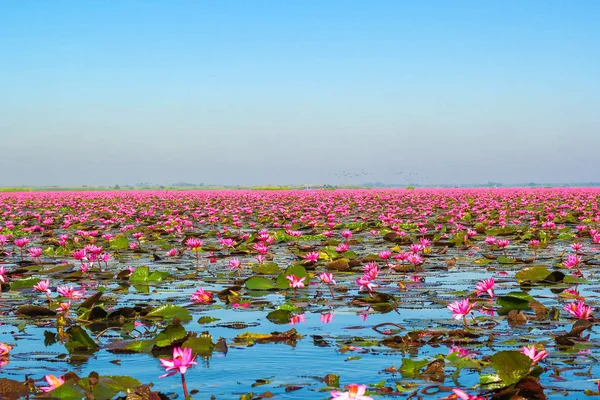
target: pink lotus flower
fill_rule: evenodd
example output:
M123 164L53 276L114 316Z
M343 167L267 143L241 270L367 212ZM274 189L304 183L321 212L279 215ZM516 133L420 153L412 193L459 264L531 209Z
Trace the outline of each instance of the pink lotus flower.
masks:
M63 286L58 286L57 288L57 292L64 297L67 298L76 300L82 298L84 295L83 291L74 289L73 285L69 286L65 285Z
M584 303L584 301L577 301L564 306L563 309L573 316L578 319L587 320L591 318L592 312L592 308Z
M392 253L390 250L383 250L385 251L381 251L378 255L378 257L384 260L388 260L390 257Z
M213 295L209 292L204 290L203 288L198 288L191 296L191 300L193 303L200 304L209 304L211 303L213 299Z
M482 294L487 292L492 299L494 296L493 288L494 290L495 281L493 277L491 278L485 279L478 283L477 286L477 295L481 297Z
M0 342L0 357L4 357L9 355L10 351L12 350L12 346L9 345L2 342Z
M161 378L171 376L179 372L181 375L182 385L184 394L184 398L188 398L189 396L185 379L185 374L189 368L198 364L195 360L196 356L194 356L191 349L187 348L177 347L173 349L173 359L160 358L161 365L165 368L166 374L159 376Z
M46 375L45 378L49 385L50 386L40 387L41 390L45 392L50 392L59 387L65 383L65 379L57 377L53 375Z
M267 245L264 242L254 243L253 249L259 253L259 254L263 255L267 253L269 249Z
M470 303L468 298L466 299L460 300L448 305L447 307L453 314L452 318L458 320L463 319L465 327L467 327L466 316L473 311L472 310L475 305Z
M580 252L583 248L583 244L578 242L574 243L573 242L570 246L576 253L576 254Z
M6 277L7 272L4 266L0 266L0 282L2 283L6 283L7 281L7 275ZM0 290L1 292L1 288L0 286Z
M497 240L496 245L503 250L504 254L504 256L507 256L506 248L510 243L511 242L507 239L499 239L501 240Z
M420 238L419 240L419 244L421 245L423 249L427 248L431 245L432 241L430 239L424 238Z
M318 252L308 252L310 253L306 253L303 257L305 261L304 260L305 265L307 263L314 263L318 261L320 253Z
M320 274L319 273L318 278L324 283L326 283L329 289L332 298L336 298L333 292L332 285L336 285L336 281L333 278L333 274L331 273L324 272Z
M331 273L323 272L318 275L318 277L323 283L330 284L336 284L335 279L334 281L333 274Z
M72 253L73 258L74 258L79 261L81 261L85 259L86 257L86 250L84 249L80 249L73 252Z
M19 247L20 251L20 255L21 261L23 258L23 247L27 245L30 241L30 239L28 238L20 238L15 240L14 239L14 244Z
M466 349L459 346L453 345L452 345L450 349L449 354L457 353L460 357L466 357L470 355L470 354L469 350Z
M582 258L574 254L570 254L567 259L563 263L566 268L570 269L576 267L582 262Z
M50 281L48 280L41 280L33 286L33 290L45 293L50 292L50 288L49 290L50 285Z
M366 277L370 280L371 280L375 281L379 274L379 269L376 263L374 262L368 262L363 268L365 278Z
M416 254L423 250L424 249L422 245L420 244L411 244L409 247L409 248L411 252Z
M341 232L341 235L346 239L346 243L353 235L353 233L349 230L345 230Z
M173 353L172 359L162 358L159 359L162 365L168 373L159 377L160 378L171 376L177 373L185 374L189 368L193 365L198 365L195 361L196 356L193 356L191 348L185 348L177 347L173 349Z
M511 242L507 239L500 239L499 241L498 239L496 243L498 247L503 248L507 247L510 243Z
M178 254L178 250L176 248L172 248L174 249L171 249L166 252L166 256L169 257L173 257L177 255Z
M100 255L103 251L103 247L92 244L89 244L85 246L84 250L89 253L95 254L96 256Z
M42 254L43 253L43 249L38 247L32 247L28 249L28 252L31 257L35 259L39 262L40 261L39 258Z
M359 291L361 291L365 289L369 292L370 296L372 291L375 286L370 278L363 276L357 279L356 280L356 284L359 285Z
M189 237L185 242L185 245L189 248L195 250L196 250L202 247L203 243L203 241L193 237Z
M14 244L20 248L22 248L27 245L30 241L30 239L28 238L20 238L15 240L14 239Z
M406 260L413 265L418 266L416 265L420 265L424 263L424 259L423 258L420 254L414 253L408 253Z
M297 288L301 288L305 287L304 280L307 278L305 277L300 278L292 274L285 277L289 282L290 287L294 289L294 298L296 298L296 292Z
M350 246L346 243L342 243L338 245L335 250L339 253L343 253L347 251L348 251L349 247Z
M350 384L344 387L349 390L347 392L343 392L336 390L330 391L331 400L373 400L373 398L365 395L366 389L366 385Z
M235 244L234 240L230 238L222 238L224 239L220 239L219 242L224 248L232 248Z
M471 395L470 395L463 391L459 389L452 389L452 390L458 399L459 398L463 400L486 400L486 398L481 396Z
M303 288L305 287L304 280L307 278L305 277L300 278L292 274L285 277L289 281L290 287L295 288Z
M237 269L238 271L238 275L240 275L240 277L243 270L243 269L242 265L238 258L234 258L229 261L227 268L233 271Z
M71 306L71 301L66 302L68 303L60 303L58 308L55 310L58 312L66 313L70 310Z
M579 291L573 288L568 288L564 290L563 291L562 293L572 296L577 297L579 297Z
M521 353L525 354L527 356L532 359L532 365L535 365L540 361L544 359L548 356L548 352L545 350L538 351L535 345L528 346L530 347L525 346L522 348Z
M485 242L489 245L491 246L497 243L497 238L493 236L488 236L485 238Z

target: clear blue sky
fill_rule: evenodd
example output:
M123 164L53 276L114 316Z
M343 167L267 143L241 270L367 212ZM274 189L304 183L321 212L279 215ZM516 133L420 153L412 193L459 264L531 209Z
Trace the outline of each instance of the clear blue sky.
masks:
M350 0L202 1L71 1L7 0L0 3L0 185L128 184L144 181L166 184L178 181L233 184L404 182L410 172L424 182L544 182L600 180L597 170L600 141L600 1L354 1ZM343 170L353 174L365 170L373 175L336 177Z

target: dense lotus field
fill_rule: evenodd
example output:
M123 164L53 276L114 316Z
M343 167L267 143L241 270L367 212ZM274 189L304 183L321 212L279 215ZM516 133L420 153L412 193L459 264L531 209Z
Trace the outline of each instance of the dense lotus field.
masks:
M599 338L596 324L600 259L600 189L457 189L453 190L243 191L67 193L17 193L0 195L0 399L39 397L70 399L147 399L191 397L201 399L371 399L399 397L409 399L513 399L580 398L599 395Z

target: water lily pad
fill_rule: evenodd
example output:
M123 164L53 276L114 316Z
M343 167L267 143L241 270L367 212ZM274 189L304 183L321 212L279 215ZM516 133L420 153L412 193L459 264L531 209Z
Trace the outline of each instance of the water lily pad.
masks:
M10 287L11 290L18 290L27 288L31 288L38 283L41 279L34 277L25 277L27 278L22 278L11 282Z
M182 321L188 321L192 319L190 312L186 309L180 306L168 304L154 308L147 313L145 317L159 317L165 319L169 319L178 318Z
M257 277L252 277L245 282L246 288L253 290L269 290L275 288L275 283L271 279L255 276Z
M23 305L18 308L15 312L16 314L23 315L30 317L56 316L56 311L50 309L45 307L40 306L28 305Z
M129 241L125 235L117 235L111 240L110 244L110 248L114 250L124 250L128 249L129 245Z
M525 268L515 274L515 278L520 282L525 281L529 281L533 282L545 280L550 274L550 271L546 267L538 266L533 266L531 267Z
M266 318L270 321L276 324L285 324L289 323L292 313L292 312L287 310L283 310L279 309L281 310L274 310L267 314Z
M97 351L100 347L89 335L84 329L76 325L69 328L66 332L68 336L68 339L64 346L71 352L82 351Z
M495 370L505 386L509 386L519 381L523 378L528 375L532 362L531 358L518 351L502 351L493 355L490 359L491 365Z

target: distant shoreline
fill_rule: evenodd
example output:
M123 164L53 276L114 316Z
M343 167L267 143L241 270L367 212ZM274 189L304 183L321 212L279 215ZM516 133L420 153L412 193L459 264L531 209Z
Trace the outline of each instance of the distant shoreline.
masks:
M0 193L21 192L83 192L122 191L171 191L244 190L324 190L347 189L451 189L462 188L466 189L487 188L587 188L600 187L600 182L586 182L588 183L522 184L516 184L496 186L481 184L449 185L381 185L377 186L371 185L263 185L246 186L238 185L224 186L214 185L192 186L80 186L10 186L0 187Z

